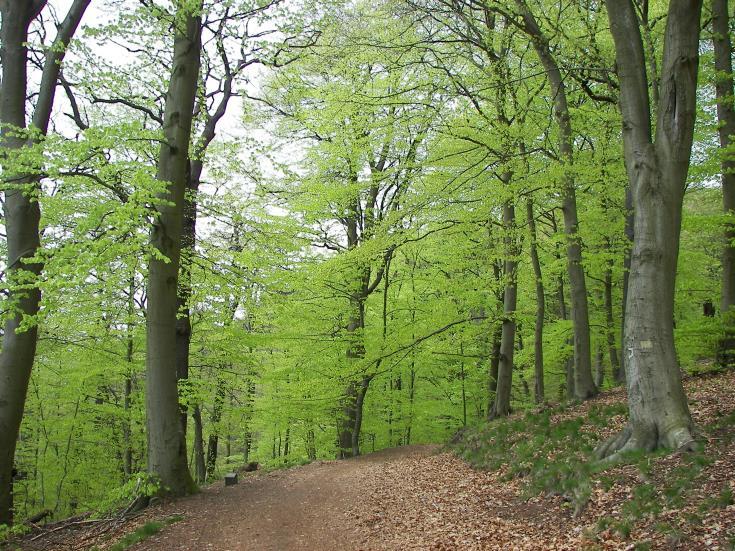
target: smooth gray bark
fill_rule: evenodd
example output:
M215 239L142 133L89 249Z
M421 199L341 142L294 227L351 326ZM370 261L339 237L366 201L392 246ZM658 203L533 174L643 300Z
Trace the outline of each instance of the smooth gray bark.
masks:
M634 6L630 0L607 0L608 13L616 50L616 60L620 82L624 148L627 170L635 207L634 218L635 230L626 311L624 348L630 421L627 429L601 445L596 452L599 457L613 456L631 450L652 450L658 448L689 449L694 446L694 429L676 357L673 332L674 293L684 192L690 159L696 113L696 100L701 0L670 0L665 36L655 139L652 135L653 116L650 105L642 41Z
M500 358L500 351L502 336L502 319L498 322L493 322L493 326L488 377L488 402L487 417L491 419L494 409L494 405L497 388L498 375ZM498 261L493 261L492 266L495 281L497 285L495 292L496 304L503 304L504 294L504 290L501 286L502 280L502 268Z
M67 46L78 26L90 0L75 0L58 29L56 37L46 54L33 115L31 133L26 133L27 64L28 60L27 44L29 24L46 6L46 0L1 0L0 57L2 68L2 82L0 86L0 142L4 195L4 219L7 247L8 302L15 310L5 322L0 362L0 524L11 524L13 520L12 477L15 450L36 350L38 329L35 323L21 330L23 320L30 320L38 313L41 297L40 290L36 286L20 291L13 287L17 284L33 284L41 273L41 263L27 261L35 256L40 248L40 207L34 195L40 192L40 182L36 172L29 167L13 168L7 160L13 157L12 152L38 143L47 130L54 100L58 77Z
M626 308L628 293L631 262L631 254L634 237L633 202L633 198L629 182L626 189L625 204L626 214L624 231L626 239L626 244L624 252L623 265L624 272L623 277L622 308L622 320L620 324L621 346L625 341L625 326ZM619 359L620 363L619 376L616 381L625 384L625 354L622 352Z
M177 387L177 349L176 345L177 293L181 245L182 223L189 159L188 154L192 128L192 116L197 87L201 49L201 18L189 13L186 8L180 7L175 20L174 56L164 115L164 140L160 149L157 178L168 185L161 199L151 235L151 243L156 252L149 260L148 287L146 378L147 382L146 405L148 425L148 470L159 477L166 492L181 496L194 490L194 484L187 466L185 438L181 426Z
M564 370L565 368L565 391L567 400L571 400L574 396L574 355L565 361ZM557 299L559 310L559 315L560 319L565 320L569 319L565 296L564 283L564 279L563 274L559 273L557 277ZM551 220L553 229L556 234L558 228L555 216L552 214ZM561 260L561 255L557 244L554 252L556 259ZM573 349L574 341L573 336L567 342Z
M359 443L360 431L362 420L362 408L364 401L364 396L369 386L370 378L362 377L349 382L345 391L342 401L341 416L338 426L338 458L346 458L360 455ZM347 330L351 340L346 354L349 362L363 358L365 353L363 339L366 293L366 287L363 283L369 276L369 272L361 276L360 290L351 303L352 316L347 326Z
M130 277L128 289L127 312L126 341L126 358L127 370L124 381L124 398L123 403L124 413L124 417L122 429L123 441L123 468L124 480L127 481L133 472L132 420L131 411L131 402L133 386L133 371L134 339L132 321L135 314L135 278L134 275Z
M733 103L734 90L733 85L732 46L729 23L728 0L712 0L712 18L715 71L715 86L717 102L718 132L721 150L726 151L731 145L735 130L735 107ZM722 257L722 279L721 310L727 334L721 345L720 358L727 363L732 363L732 358L734 353L731 349L735 332L735 313L730 311L735 305L735 229L735 223L727 221L724 234L725 241ZM721 159L723 209L725 214L735 218L735 155L730 152Z
M503 212L504 273L503 314L496 389L491 418L507 416L511 410L510 406L512 385L512 374L515 348L517 295L517 250L515 233L515 208L511 199L504 203ZM507 186L511 178L511 173L505 173L502 178L503 184Z
M595 358L595 384L599 389L603 385L604 379L604 358L602 345L601 344L597 346Z

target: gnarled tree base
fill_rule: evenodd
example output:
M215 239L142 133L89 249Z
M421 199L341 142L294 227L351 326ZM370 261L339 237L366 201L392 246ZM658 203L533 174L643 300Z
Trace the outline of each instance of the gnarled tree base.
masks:
M634 428L632 424L628 424L622 431L600 444L594 451L594 457L598 460L613 462L621 459L624 454L635 451L651 452L658 449L668 449L679 452L690 451L696 451L700 445L694 437L693 427L687 426L674 426L662 432L656 425Z

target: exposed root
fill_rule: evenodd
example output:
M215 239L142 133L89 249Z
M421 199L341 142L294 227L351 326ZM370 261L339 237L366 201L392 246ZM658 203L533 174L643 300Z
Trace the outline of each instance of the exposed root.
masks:
M602 443L595 449L594 454L595 459L608 463L613 463L621 460L626 453L636 451L650 452L662 448L673 450L678 453L696 451L700 448L700 444L693 436L693 430L689 427L675 427L661 434L655 426L635 429L629 423L622 431Z
M632 429L630 425L626 425L626 427L619 433L609 438L598 446L594 451L593 456L598 460L614 461L612 457L620 452L628 443L632 435Z

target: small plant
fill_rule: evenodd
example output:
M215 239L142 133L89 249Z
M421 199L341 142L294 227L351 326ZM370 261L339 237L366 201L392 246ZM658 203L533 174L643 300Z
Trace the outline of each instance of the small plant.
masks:
M124 536L120 541L109 548L109 551L123 551L158 533L161 529L178 521L183 520L183 516L179 515L174 515L162 521L154 521L148 522L138 528L133 532Z
M468 429L453 443L456 453L479 469L496 470L503 466L507 466L501 478L505 480L524 478L527 482L524 493L528 497L542 493L548 493L563 496L569 507L573 509L575 516L583 511L591 494L593 476L605 467L589 461L596 442L596 431L588 429L593 426L605 426L608 417L626 411L612 406L604 408L594 407L588 416L580 416L552 422L551 416L556 412L549 410L527 412L524 416L501 420L472 429Z
M617 481L614 477L604 475L599 477L599 481L604 491L607 492L613 488Z
M732 488L726 485L717 496L714 496L707 499L700 505L700 512L705 513L709 510L714 509L723 509L734 503Z
M164 525L162 522L148 522L133 532L124 536L119 542L110 547L110 551L123 551L159 532Z
M598 519L596 524L598 532L602 532L612 526L614 522L613 518L609 516L603 516Z
M655 525L656 530L666 537L667 542L669 546L676 547L683 539L683 533L677 527L670 523L666 522L660 522Z
M642 484L634 488L633 494L633 498L624 504L622 510L625 516L632 519L639 519L648 515L656 515L662 510L662 506L658 501L656 490L654 486L650 484Z
M687 523L693 526L697 527L701 527L703 523L702 517L698 513L684 512L683 517Z
M0 545L10 540L24 535L29 532L30 528L26 525L20 524L12 526L9 526L5 524L0 524Z
M613 523L611 527L621 538L626 539L630 537L632 530L632 526L630 522L626 520L624 520Z
M725 486L718 496L716 504L717 504L718 508L725 508L731 505L735 502L733 498L733 491L729 486Z
M99 503L97 508L100 515L104 515L108 513L125 507L135 500L141 498L148 498L156 495L161 490L161 484L157 477L148 473L142 472L131 475L130 479L123 485L110 491L104 499Z

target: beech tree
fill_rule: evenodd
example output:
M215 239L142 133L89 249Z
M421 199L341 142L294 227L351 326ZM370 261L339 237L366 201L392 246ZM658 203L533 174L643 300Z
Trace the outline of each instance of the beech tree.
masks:
M630 420L626 429L600 446L596 453L601 457L616 457L629 450L690 449L695 445L693 424L678 365L673 333L674 295L684 194L692 147L696 109L701 0L670 0L661 67L657 111L651 109L643 43L633 1L608 0L607 6L616 52L616 60L620 84L620 102L626 165L630 187L634 198L634 235L625 319L624 349Z
M2 83L0 87L0 163L3 169L2 183L4 194L4 220L7 237L7 265L12 313L6 318L0 355L0 524L11 524L13 519L12 476L15 449L37 345L38 329L34 317L38 313L41 295L36 282L43 268L38 255L40 247L40 210L38 200L40 189L40 165L17 166L12 156L41 144L49 124L60 70L66 49L80 22L90 0L74 0L58 30L55 40L47 49L30 126L26 126L26 105L28 90L28 28L46 6L46 0L3 0L0 4L2 23L0 30L0 60L2 64Z
M579 220L576 195L576 184L571 171L574 164L573 133L565 84L558 64L551 50L549 40L541 29L534 15L524 0L515 0L520 20L519 27L527 33L540 60L548 78L553 106L554 117L559 131L559 152L565 172L563 178L562 209L566 242L567 269L570 282L571 314L574 330L574 397L582 400L592 397L598 392L592 377L588 298L584 269L582 263L582 246L579 234Z
M734 315L730 310L735 306L735 247L733 243L735 236L735 225L730 218L735 214L735 161L731 148L735 133L735 107L732 102L735 91L733 86L732 45L730 30L730 20L727 0L711 0L715 74L715 86L717 102L718 132L721 151L721 175L723 206L724 214L728 217L724 234L725 241L722 256L722 279L721 310L727 334L725 339L721 344L720 357L726 359L733 353L727 350L733 346L731 339L735 324Z
M177 344L176 329L182 226L189 161L189 143L191 139L193 112L197 89L201 47L201 2L195 6L182 0L178 4L174 18L174 53L163 121L164 140L160 148L157 178L166 184L166 191L159 199L151 237L153 249L148 271L148 288L146 371L147 388L146 403L148 422L148 470L159 477L166 491L176 495L186 494L193 490L194 484L187 465L185 436L180 422L177 386Z

